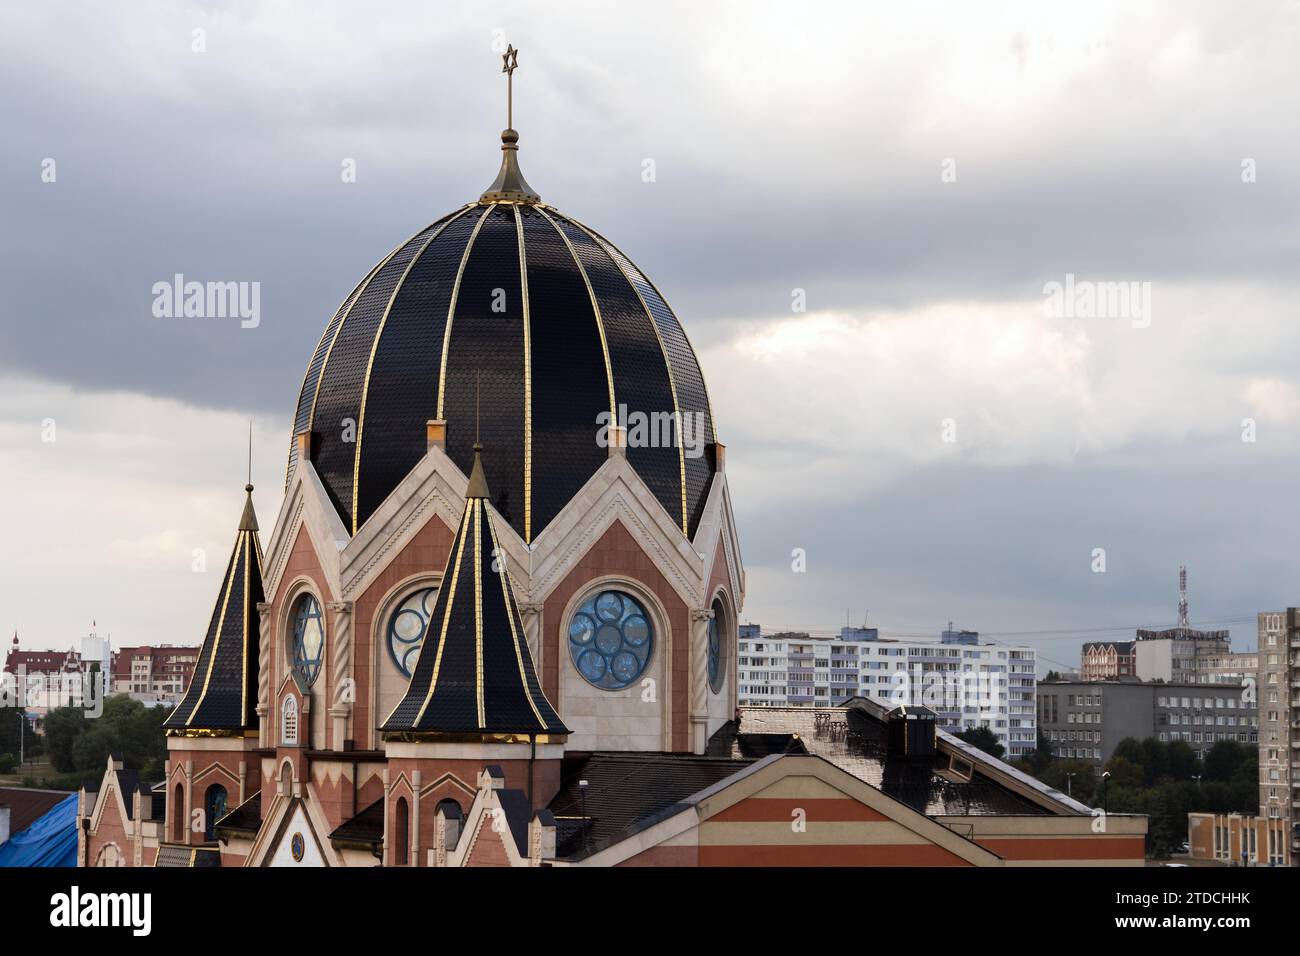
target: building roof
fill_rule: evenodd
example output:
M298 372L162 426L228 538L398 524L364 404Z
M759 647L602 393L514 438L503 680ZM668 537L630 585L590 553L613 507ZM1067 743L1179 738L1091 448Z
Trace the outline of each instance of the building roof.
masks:
M709 755L738 757L746 752L748 737L785 734L797 739L809 753L820 756L893 798L926 815L1014 815L1069 814L1087 812L1087 808L1000 761L940 730L936 734L938 746L932 758L908 759L890 752L886 719L887 708L866 698L854 698L841 707L745 707L709 740ZM970 766L969 780L948 771L954 751Z
M371 847L381 845L384 838L384 799L380 798L366 808L347 820L330 833L330 841L336 845L347 845Z
M256 834L260 829L262 821L260 790L229 812L214 824L214 831L228 831L243 834Z
M755 761L749 758L700 756L676 753L598 753L566 755L562 763L560 788L547 807L556 818L558 858L582 857L616 843L666 817L687 798L743 770ZM586 789L578 785L585 780Z
M693 537L717 466L713 420L702 370L680 322L659 291L630 260L599 233L546 205L508 198L520 190L521 176L496 182L482 198L438 219L398 246L357 285L330 319L306 370L295 414L294 433L310 432L310 459L347 529L354 533L427 453L427 421L446 422L446 453L466 475L471 468L476 433L493 453L486 467L496 509L526 542L533 540L607 460L609 449L598 440L598 426L622 406L653 421L626 423L642 439L628 441L627 459L677 526ZM356 436L342 434L338 421L356 421ZM288 471L292 475L299 450L291 441ZM681 420L692 428L692 434L674 437ZM515 142L509 141L504 156L515 163Z
M264 600L261 547L252 513L251 486L245 488L247 496L236 539L192 677L181 702L163 723L171 733L238 733L254 730L259 726L255 710L259 660L258 649L259 620L256 604Z
M195 846L167 843L162 843L155 861L155 867L172 868L220 868L221 864L219 848L208 846Z
M420 652L405 695L382 726L386 734L426 736L475 734L488 735L564 735L569 733L540 687L504 559L500 554L480 458L476 450L464 516L453 544Z
M69 791L11 787L0 787L0 806L10 807L10 834L15 835L26 829L70 795Z

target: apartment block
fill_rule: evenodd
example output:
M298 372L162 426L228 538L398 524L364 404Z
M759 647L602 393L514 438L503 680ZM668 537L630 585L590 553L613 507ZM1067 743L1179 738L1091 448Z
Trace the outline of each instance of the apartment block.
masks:
M1140 740L1151 736L1163 742L1186 741L1200 759L1218 740L1229 740L1253 747L1259 741L1259 723L1252 684L1180 684L1097 681L1062 681L1038 684L1038 724L1060 758L1088 761L1099 771L1121 740L1130 737Z
M836 637L788 631L764 634L759 625L742 625L739 632L739 704L752 706L809 707L835 705L859 696L895 706L899 704L926 706L938 713L940 729L954 733L985 725L999 738L1009 761L1026 755L1037 747L1036 688L1036 653L1033 648L979 643L977 632L948 630L938 641L902 640L879 637L876 629L846 628Z
M1300 757L1300 609L1290 607L1285 611L1262 612L1258 616L1259 650L1258 692L1260 720L1259 751L1260 786L1260 817L1281 821L1288 838L1289 857L1293 862L1300 854Z

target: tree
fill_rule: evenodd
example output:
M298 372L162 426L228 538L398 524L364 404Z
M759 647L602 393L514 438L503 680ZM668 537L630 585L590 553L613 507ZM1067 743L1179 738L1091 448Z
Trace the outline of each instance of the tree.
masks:
M1001 759L1006 751L992 730L984 726L970 728L955 735L959 738L998 759Z
M1040 727L1037 732L1036 749L1026 756L1029 772L1036 776L1042 773L1053 761L1055 752L1052 744Z
M1141 765L1124 756L1119 756L1117 747L1117 754L1107 761L1104 769L1111 774L1110 786L1119 788L1140 789L1144 784L1144 771Z
M80 707L65 707L52 710L47 714L45 725L46 744L53 768L59 773L88 772L103 769L109 753L121 753L126 767L140 770L144 780L161 779L167 752L162 723L168 711L164 707L149 708L125 695L117 695L104 700L102 715L89 719Z
M1178 740L1169 743L1166 751L1170 776L1177 780L1189 780L1201 773L1201 765L1190 745L1186 741Z
M1246 758L1246 749L1234 741L1222 740L1214 743L1207 753L1204 762L1204 775L1207 780L1230 781Z
M1054 760L1039 777L1044 783L1086 804L1091 804L1098 782L1096 773L1092 764L1084 761L1072 760Z

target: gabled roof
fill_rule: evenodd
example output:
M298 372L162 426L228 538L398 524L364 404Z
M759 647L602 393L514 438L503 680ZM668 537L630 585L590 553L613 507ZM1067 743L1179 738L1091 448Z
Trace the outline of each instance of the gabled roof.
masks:
M404 698L390 714L382 729L391 737L427 737L477 735L549 736L569 733L540 688L503 554L499 549L481 463L477 450L463 517L452 547L421 650Z
M686 798L732 776L749 766L754 761L742 758L715 758L676 753L598 753L567 755L562 761L560 789L547 806L557 821L557 857L574 858L584 857L652 825Z
M172 735L237 734L255 731L258 725L255 711L258 676L258 641L259 625L257 604L265 600L262 573L262 552L251 498L252 484L245 488L247 495L236 540L191 681L180 703L163 724Z
M228 831L243 834L256 834L260 829L262 821L261 814L261 796L259 790L237 807L215 822L213 831Z
M824 708L741 707L738 719L728 722L710 739L707 751L710 755L739 757L753 751L751 738L783 734L796 736L807 752L820 756L903 804L930 816L1036 815L1089 813L1089 809L1051 788L941 730L936 733L938 747L932 758L906 759L890 752L886 719L888 708L868 698L852 698L841 706ZM971 767L968 778L946 772L953 753L959 754Z
M0 806L10 807L10 833L15 836L26 829L64 800L70 795L69 791L12 787L0 787Z
M329 834L330 841L336 848L346 846L375 847L383 844L384 834L384 799L380 798L344 822Z

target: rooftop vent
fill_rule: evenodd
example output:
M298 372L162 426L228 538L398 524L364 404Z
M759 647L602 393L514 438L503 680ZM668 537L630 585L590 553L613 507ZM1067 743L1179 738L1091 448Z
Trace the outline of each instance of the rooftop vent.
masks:
M937 719L935 712L927 708L903 705L886 714L889 755L909 759L924 759L933 757L935 750Z

